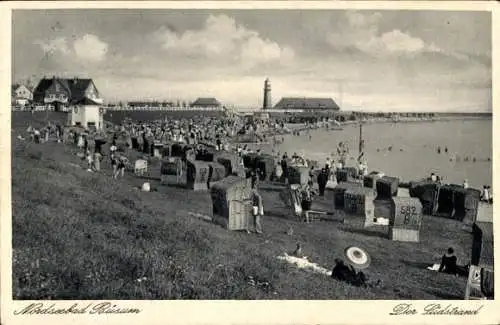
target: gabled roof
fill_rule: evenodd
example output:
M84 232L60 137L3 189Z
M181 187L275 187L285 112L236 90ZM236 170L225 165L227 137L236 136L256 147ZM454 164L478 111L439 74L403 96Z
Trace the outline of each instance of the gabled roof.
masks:
M44 96L46 91L55 83L59 83L68 93L69 98L71 103L76 103L82 101L85 97L85 92L89 86L89 85L93 83L92 79L74 78L65 79L61 78L44 78L38 84L34 91L34 101L43 101Z
M329 109L338 110L340 109L333 99L329 98L304 98L284 97L273 107L276 109Z
M199 98L190 105L192 106L206 107L221 106L221 103L215 98Z

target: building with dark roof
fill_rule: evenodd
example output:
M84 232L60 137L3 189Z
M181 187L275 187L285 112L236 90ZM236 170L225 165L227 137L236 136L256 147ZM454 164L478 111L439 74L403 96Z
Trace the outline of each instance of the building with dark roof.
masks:
M92 79L74 78L43 78L38 84L33 93L33 101L38 104L42 105L46 104L50 104L54 105L56 110L62 110L62 108L81 104L86 105L90 104L101 105L103 102L97 89Z
M33 93L33 101L40 105L50 104L54 106L56 111L68 111L68 125L80 125L87 128L93 128L100 129L104 126L103 117L105 110L102 106L103 101L92 79L72 78L44 78L38 84Z
M336 104L334 100L330 98L301 98L283 97L274 107L274 109L293 110L330 110L337 111L341 108Z
M191 104L191 107L216 107L218 108L222 106L220 102L215 98L199 98Z

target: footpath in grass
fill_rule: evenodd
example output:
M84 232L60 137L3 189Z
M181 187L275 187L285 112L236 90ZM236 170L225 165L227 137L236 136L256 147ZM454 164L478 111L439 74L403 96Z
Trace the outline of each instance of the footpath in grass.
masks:
M471 235L460 231L460 225L451 220L424 216L420 243L391 242L377 229L359 230L331 221L320 221L307 225L296 220L280 200L276 188L262 191L266 215L263 221L265 234L261 235L227 231L206 221L188 216L187 211L211 215L211 200L209 194L173 187L161 186L153 170L147 181L159 191L146 193L133 188L145 181L130 174L119 180L113 180L107 167L100 173L87 173L83 161L74 155L72 147L54 143L38 145L16 139L13 134L12 167L13 299L462 299L466 279L426 270L426 266L439 261L444 249L453 246L462 264L470 258ZM366 273L370 279L381 280L380 287L357 288L321 275L298 269L277 259L278 255L293 251L297 242L302 243L304 256L328 270L347 246L357 245L366 249L372 257L372 264ZM285 233L291 227L295 230L292 236Z

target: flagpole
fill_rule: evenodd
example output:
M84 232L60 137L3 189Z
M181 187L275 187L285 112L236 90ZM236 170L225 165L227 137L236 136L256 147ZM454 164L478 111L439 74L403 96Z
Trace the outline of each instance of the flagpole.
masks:
M359 125L359 145L358 149L359 151L358 160L358 164L361 164L362 160L364 156L364 150L363 131L363 122L364 121L360 120Z

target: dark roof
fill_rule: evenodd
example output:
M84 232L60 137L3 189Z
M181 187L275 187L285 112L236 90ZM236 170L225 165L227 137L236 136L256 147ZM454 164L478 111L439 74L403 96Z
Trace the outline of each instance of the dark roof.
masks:
M221 103L215 98L199 98L191 104L191 106L206 107L221 106Z
M73 101L74 104L87 105L101 105L101 103L96 102L89 98L85 97L77 101Z
M280 100L274 107L276 109L327 109L338 110L340 109L333 99L329 98L299 98L285 97Z
M58 78L43 78L38 84L34 91L33 97L35 101L42 101L45 96L45 93L55 82L60 84L63 88L67 90L71 103L77 103L82 101L85 97L85 92L91 83L93 83L92 79L72 78L68 79Z

